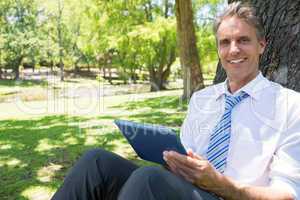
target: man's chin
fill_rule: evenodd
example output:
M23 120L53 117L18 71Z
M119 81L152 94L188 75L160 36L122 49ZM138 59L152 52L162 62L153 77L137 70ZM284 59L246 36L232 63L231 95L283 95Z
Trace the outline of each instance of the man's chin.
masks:
M239 69L246 65L246 62L243 62L239 63L229 63L227 64L227 68L232 69Z

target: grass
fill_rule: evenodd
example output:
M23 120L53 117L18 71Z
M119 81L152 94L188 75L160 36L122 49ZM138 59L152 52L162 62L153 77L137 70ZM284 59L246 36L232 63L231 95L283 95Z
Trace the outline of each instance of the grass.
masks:
M47 91L45 89L49 87L49 85L47 81L43 80L16 80L18 81L12 80L4 80L0 79L0 103L4 102L8 100L16 98L17 95L21 94L23 94L19 97L26 101L37 100L45 100L47 95L43 94ZM38 89L38 94L34 94L30 92L30 96L28 91L34 91L32 90L37 91ZM42 92L40 91L44 91L44 93Z
M182 102L179 97L180 91L174 91L170 92L165 92L142 94L107 97L103 99L105 103L103 111L94 113L94 115L72 115L65 113L56 114L54 113L49 114L45 113L38 115L26 115L16 112L14 116L0 116L0 196L2 200L24 200L49 199L62 182L67 172L78 158L88 149L101 147L119 154L141 165L148 165L149 163L139 159L113 124L113 120L118 118L134 120L140 122L159 124L169 126L178 131L184 117L186 108L186 102ZM13 109L14 104L5 104L5 109Z
M45 88L48 84L48 82L41 80L17 80L19 81L11 80L4 80L0 79L0 86L13 87L11 86L27 87L40 85L38 86L45 86Z

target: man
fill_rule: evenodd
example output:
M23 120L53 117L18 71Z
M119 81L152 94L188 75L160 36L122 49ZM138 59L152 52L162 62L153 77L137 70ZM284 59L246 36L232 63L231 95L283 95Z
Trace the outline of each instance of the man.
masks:
M142 200L146 199L161 200L169 199L173 200L186 199L200 200L235 199L239 200L250 199L281 200L298 199L300 195L300 119L299 94L269 81L263 77L259 71L259 58L265 48L266 44L262 28L252 9L239 3L232 3L218 19L215 24L215 30L220 60L227 74L227 80L223 83L212 86L195 93L191 99L187 116L181 130L181 140L188 152L188 156L182 155L172 151L165 151L164 156L169 170L157 167L140 167L112 153L101 150L90 151L81 158L67 177L59 191L54 195L53 199L103 199Z

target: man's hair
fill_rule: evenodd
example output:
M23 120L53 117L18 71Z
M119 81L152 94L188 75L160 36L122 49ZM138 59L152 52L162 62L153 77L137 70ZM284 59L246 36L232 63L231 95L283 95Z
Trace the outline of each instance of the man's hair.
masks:
M225 18L230 17L237 17L243 20L251 26L255 28L256 30L256 35L259 40L264 38L265 34L264 29L259 18L256 16L256 12L254 8L248 4L246 3L242 3L238 1L239 2L234 2L228 5L228 7L215 19L213 29L215 36L217 36L217 32L219 28L220 25Z

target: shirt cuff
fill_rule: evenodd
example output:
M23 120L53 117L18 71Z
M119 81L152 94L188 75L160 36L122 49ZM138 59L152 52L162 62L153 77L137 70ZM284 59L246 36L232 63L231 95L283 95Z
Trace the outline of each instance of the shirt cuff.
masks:
M286 191L293 195L294 199L297 200L299 199L300 195L300 189L295 183L288 179L281 177L272 177L271 184L270 182L270 187L274 188L278 188L278 189Z

